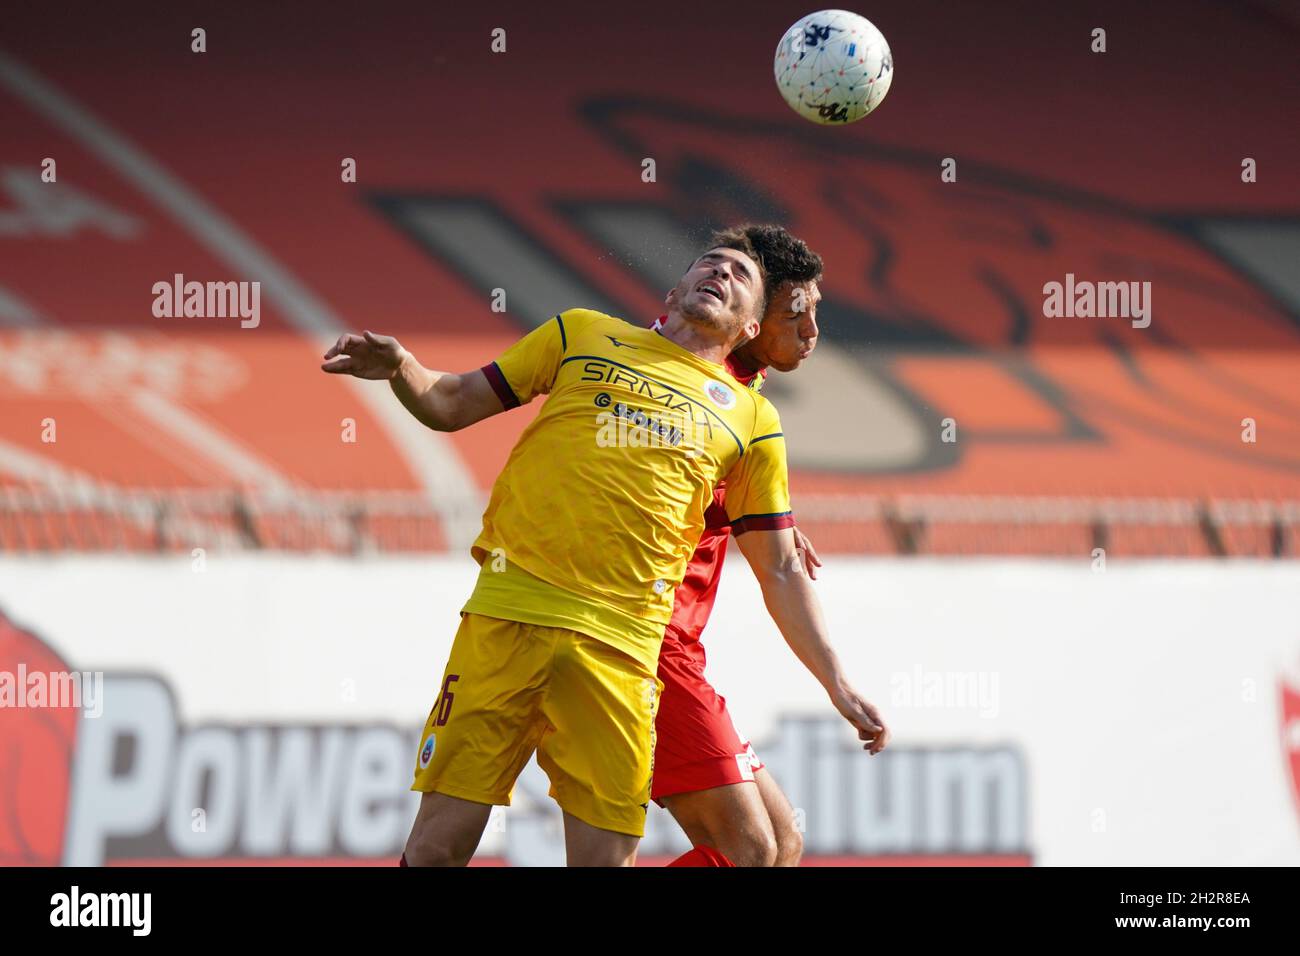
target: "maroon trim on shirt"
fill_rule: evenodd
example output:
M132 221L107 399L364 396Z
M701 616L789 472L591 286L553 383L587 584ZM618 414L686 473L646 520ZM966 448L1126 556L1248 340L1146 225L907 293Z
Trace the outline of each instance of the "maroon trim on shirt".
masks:
M521 403L514 393L511 387L495 361L493 361L480 369L493 389L503 406L507 410L520 406Z
M734 537L749 531L762 530L766 531L781 530L792 527L795 523L792 512L757 515L746 515L731 522L731 532Z

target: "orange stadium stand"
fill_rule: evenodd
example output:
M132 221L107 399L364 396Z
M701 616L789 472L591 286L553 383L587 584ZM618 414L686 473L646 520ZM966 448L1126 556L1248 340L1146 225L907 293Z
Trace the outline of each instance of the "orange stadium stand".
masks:
M890 27L901 79L878 114L850 129L817 129L785 111L762 64L736 66L742 97L733 112L702 101L693 69L661 69L654 89L631 89L531 43L515 57L546 72L546 83L510 87L510 109L486 44L440 31L456 69L430 64L420 30L317 24L310 43L261 51L236 38L245 67L206 73L182 47L168 48L166 16L130 28L161 51L145 73L99 41L109 13L100 10L61 26L61 50L27 47L21 20L0 43L0 551L186 551L195 547L358 553L462 548L492 480L535 408L519 410L450 436L421 433L379 383L349 383L319 373L318 356L342 329L392 332L431 367L474 369L559 309L584 305L648 323L710 226L747 219L783 221L825 256L820 349L804 370L771 381L790 449L796 515L821 550L884 555L1083 555L1268 558L1300 554L1300 294L1294 275L1300 220L1294 131L1262 124L1254 102L1229 91L1293 84L1295 36L1270 37L1268 21L1202 5L1195 50L1161 38L1168 3L1133 12L1143 56L1113 55L1089 92L1065 84L1054 65L1084 53L1051 38L1047 11L1016 8L1043 43L977 53L954 46L963 18L998 14L954 8L944 37L928 39L923 14L899 11ZM1070 273L1084 280L1151 282L1152 320L1045 317L1042 286ZM260 281L260 319L154 317L152 287L179 274L198 281ZM1213 62L1221 80L1194 98L1169 95L1190 62ZM728 26L731 41L769 47L783 12ZM990 62L1015 63L1018 89L952 83ZM681 32L659 38L683 65L703 56L708 38ZM519 23L520 35L544 37L553 27L540 12ZM1243 154L1269 172L1246 189L1238 177ZM1236 39L1253 43L1250 63L1218 54ZM939 182L942 157L959 156L958 182ZM57 157L58 183L40 184L38 161ZM385 65L414 64L395 96ZM591 43L608 42L621 26L593 21ZM284 12L266 11L268 37L290 28ZM340 158L357 158L359 182L340 182ZM641 181L642 157L656 159L657 182ZM506 290L506 311L492 310L494 289ZM358 68L337 68L342 44Z

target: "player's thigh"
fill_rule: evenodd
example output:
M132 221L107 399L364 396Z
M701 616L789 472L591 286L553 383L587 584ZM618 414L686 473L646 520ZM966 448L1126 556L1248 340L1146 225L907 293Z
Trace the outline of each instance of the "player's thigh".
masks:
M704 675L702 657L694 656L688 647L666 635L657 673L663 685L656 720L656 757L652 794L657 801L665 795L699 791L753 779L750 755L735 728L723 699Z
M564 816L564 826L567 864L572 867L590 867L597 866L618 867L634 865L639 841L639 837L595 827L566 812Z
M777 845L777 866L796 866L802 856L803 846L802 834L792 805L770 772L764 767L756 770L754 781L772 827Z
M741 782L690 792L679 793L661 798L661 802L694 844L710 846L722 852L740 866L771 865L777 851L775 834L761 793L754 782Z
M413 790L438 793L476 803L508 805L515 780L532 754L547 724L541 709L553 647L545 628L471 614L463 616L435 702L424 727L417 757Z
M739 771L729 771L721 765L729 761L736 768L736 754L740 752L739 741L726 713L725 704L704 676L702 660L668 630L665 635L658 663L657 675L662 685L655 722L654 778L652 782L652 797L657 800L665 793L699 790L742 780Z
M648 666L606 643L572 631L563 631L557 645L544 711L550 724L538 747L538 763L551 779L551 793L565 812L593 827L639 838L643 834L653 769L654 721L660 683Z
M411 866L464 866L476 850L491 813L492 805L469 801L435 792L427 792L422 795L419 809L405 848L407 863Z

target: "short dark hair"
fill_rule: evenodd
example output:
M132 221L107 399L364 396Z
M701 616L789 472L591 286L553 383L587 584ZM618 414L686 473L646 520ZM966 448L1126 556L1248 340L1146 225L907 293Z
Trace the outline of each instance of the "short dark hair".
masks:
M779 225L746 223L717 231L712 235L709 248L731 248L745 253L757 263L764 282L765 300L769 299L786 282L806 282L819 279L823 272L823 259L804 242Z

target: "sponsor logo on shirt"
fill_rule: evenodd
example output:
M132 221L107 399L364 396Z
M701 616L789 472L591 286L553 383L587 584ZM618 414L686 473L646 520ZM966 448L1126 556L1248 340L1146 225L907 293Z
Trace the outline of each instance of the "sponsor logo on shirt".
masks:
M691 426L702 440L711 441L713 437L713 428L705 406L683 395L672 388L650 380L624 367L615 365L608 360L592 359L584 363L580 381L600 383L608 386L625 387L637 396L692 418ZM604 408L612 401L608 392L600 392L595 403ZM695 407L705 411L705 415L696 418Z

